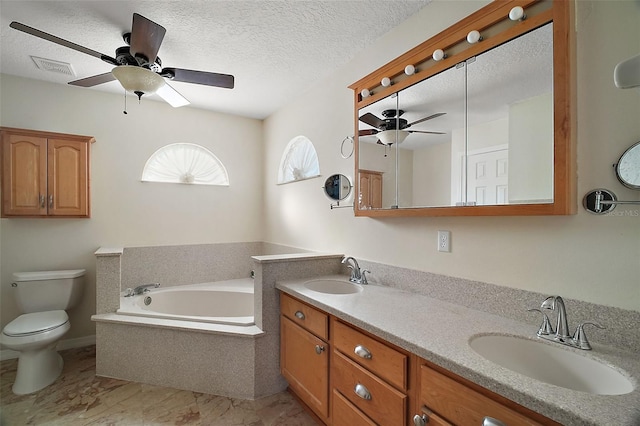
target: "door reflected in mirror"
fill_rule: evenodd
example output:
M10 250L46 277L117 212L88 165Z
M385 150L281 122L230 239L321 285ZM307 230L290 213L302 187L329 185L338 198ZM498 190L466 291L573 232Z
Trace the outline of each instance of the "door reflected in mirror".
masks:
M549 23L378 101L359 110L358 161L360 190L358 208L362 209L553 203L554 194L553 51L553 24ZM363 198L371 197L371 179L371 172L380 176L380 204L362 203Z

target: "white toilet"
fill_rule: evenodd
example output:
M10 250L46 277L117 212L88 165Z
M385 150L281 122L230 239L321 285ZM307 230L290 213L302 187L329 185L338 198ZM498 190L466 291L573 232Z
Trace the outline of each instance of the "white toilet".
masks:
M27 394L35 392L53 383L60 375L63 365L62 357L56 351L57 342L70 328L69 318L65 310L76 306L82 297L85 269L72 270L31 272L14 273L12 284L18 306L23 314L5 326L0 337L0 343L3 347L20 352L16 378L12 388L15 394Z

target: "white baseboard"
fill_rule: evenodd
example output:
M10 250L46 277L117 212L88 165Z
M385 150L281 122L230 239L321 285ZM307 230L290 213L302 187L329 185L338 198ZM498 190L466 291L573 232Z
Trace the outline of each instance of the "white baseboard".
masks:
M96 343L96 335L91 335L77 338L61 340L57 345L57 351L70 349L83 347L93 345ZM17 358L19 357L19 353L20 352L8 349L0 350L0 361Z

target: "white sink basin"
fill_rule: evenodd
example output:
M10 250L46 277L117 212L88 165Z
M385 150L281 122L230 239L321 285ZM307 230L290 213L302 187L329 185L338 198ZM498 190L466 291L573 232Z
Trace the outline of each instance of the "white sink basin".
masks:
M322 279L318 279L305 282L304 286L310 290L327 294L352 294L360 292L363 290L361 285L342 280Z
M595 360L568 350L557 344L552 343L548 344L515 336L493 335L473 336L469 342L471 348L486 359L518 373L543 382L573 390L602 395L619 395L629 393L634 389L633 383L623 374L607 365Z

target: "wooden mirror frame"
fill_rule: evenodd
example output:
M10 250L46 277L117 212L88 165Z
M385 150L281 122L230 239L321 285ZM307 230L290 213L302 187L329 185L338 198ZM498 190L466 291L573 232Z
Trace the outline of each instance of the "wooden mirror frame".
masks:
M577 213L575 100L576 94L574 12L573 0L496 0L349 86L354 91L355 105L355 177L359 176L359 110L379 100L398 92L457 64L553 21L553 57L554 77L553 84L554 106L554 198L552 203L474 206L414 207L391 209L362 209L354 202L354 216L382 217L437 216L514 216L537 215L569 215ZM525 11L526 19L512 22L508 16L511 9L520 5ZM469 44L466 40L467 34L474 29L481 32L483 38L479 43ZM443 49L448 55L440 61L432 60L432 52L437 49ZM418 72L407 76L403 71L407 65L414 65ZM393 84L387 87L380 85L383 77L389 77ZM360 193L360 178L355 178L356 195ZM360 95L365 88L371 94L366 97Z

